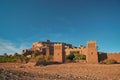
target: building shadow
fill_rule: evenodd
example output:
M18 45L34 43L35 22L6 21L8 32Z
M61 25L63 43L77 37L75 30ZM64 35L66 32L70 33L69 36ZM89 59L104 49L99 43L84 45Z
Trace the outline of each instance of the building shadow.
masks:
M45 66L58 64L58 65L63 63L57 62L36 62L35 66L41 66L41 65Z
M105 60L106 58L107 60L107 53L102 52L98 52L98 61L100 62Z

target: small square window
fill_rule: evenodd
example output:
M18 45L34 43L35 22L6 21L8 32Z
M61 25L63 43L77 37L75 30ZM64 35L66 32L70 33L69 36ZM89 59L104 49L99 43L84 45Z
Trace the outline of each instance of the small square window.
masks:
M91 55L93 55L93 52L91 52Z

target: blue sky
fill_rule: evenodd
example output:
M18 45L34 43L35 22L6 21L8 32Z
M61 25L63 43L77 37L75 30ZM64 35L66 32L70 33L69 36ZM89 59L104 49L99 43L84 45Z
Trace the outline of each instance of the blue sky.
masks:
M49 39L52 41L57 41L62 42L71 43L75 46L79 46L80 44L85 45L87 41L92 40L96 40L99 48L99 51L110 52L120 52L120 0L0 0L0 54L7 53L13 53L17 52L20 53L23 49L30 48L33 42L38 41L43 41L47 39Z

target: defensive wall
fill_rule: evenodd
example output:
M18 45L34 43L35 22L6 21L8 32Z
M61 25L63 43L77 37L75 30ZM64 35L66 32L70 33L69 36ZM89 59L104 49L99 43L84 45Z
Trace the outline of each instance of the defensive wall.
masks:
M120 63L120 53L110 53L98 52L99 56L98 54L99 60L99 62L104 60L107 59L111 59L115 60Z
M86 55L86 62L89 63L95 63L95 64L100 62L101 61L105 60L106 59L113 59L117 61L118 62L120 62L120 53L116 54L106 53L108 54L101 52L103 53L98 52L97 49L97 45L96 41L88 41L86 46L73 47L71 44L67 44L62 42L50 42L50 40L45 41L47 42L37 42L33 43L32 48L31 48L28 50L23 50L23 53L21 54L26 54L27 56L30 55L32 56L36 50L40 52L42 54L47 55L45 56L53 55L53 59L55 59L52 61L63 63L66 61L66 56L70 54L72 52L73 52Z
M113 59L117 61L118 62L120 62L120 53L108 53L107 55L107 59Z

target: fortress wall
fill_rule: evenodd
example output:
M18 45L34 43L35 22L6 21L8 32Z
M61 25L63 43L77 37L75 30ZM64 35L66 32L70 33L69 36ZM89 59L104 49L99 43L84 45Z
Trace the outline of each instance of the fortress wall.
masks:
M85 55L87 55L87 49L85 47L82 51L81 49L81 53Z
M65 49L66 56L67 55L71 54L70 53L70 50L69 49Z
M107 59L113 59L117 61L118 62L120 62L120 52L119 54L115 54L111 53L113 54L107 54Z
M69 53L72 52L77 52L81 53L85 55L87 55L87 53L86 48L67 48L69 49L65 49L66 56L67 55L71 54Z

